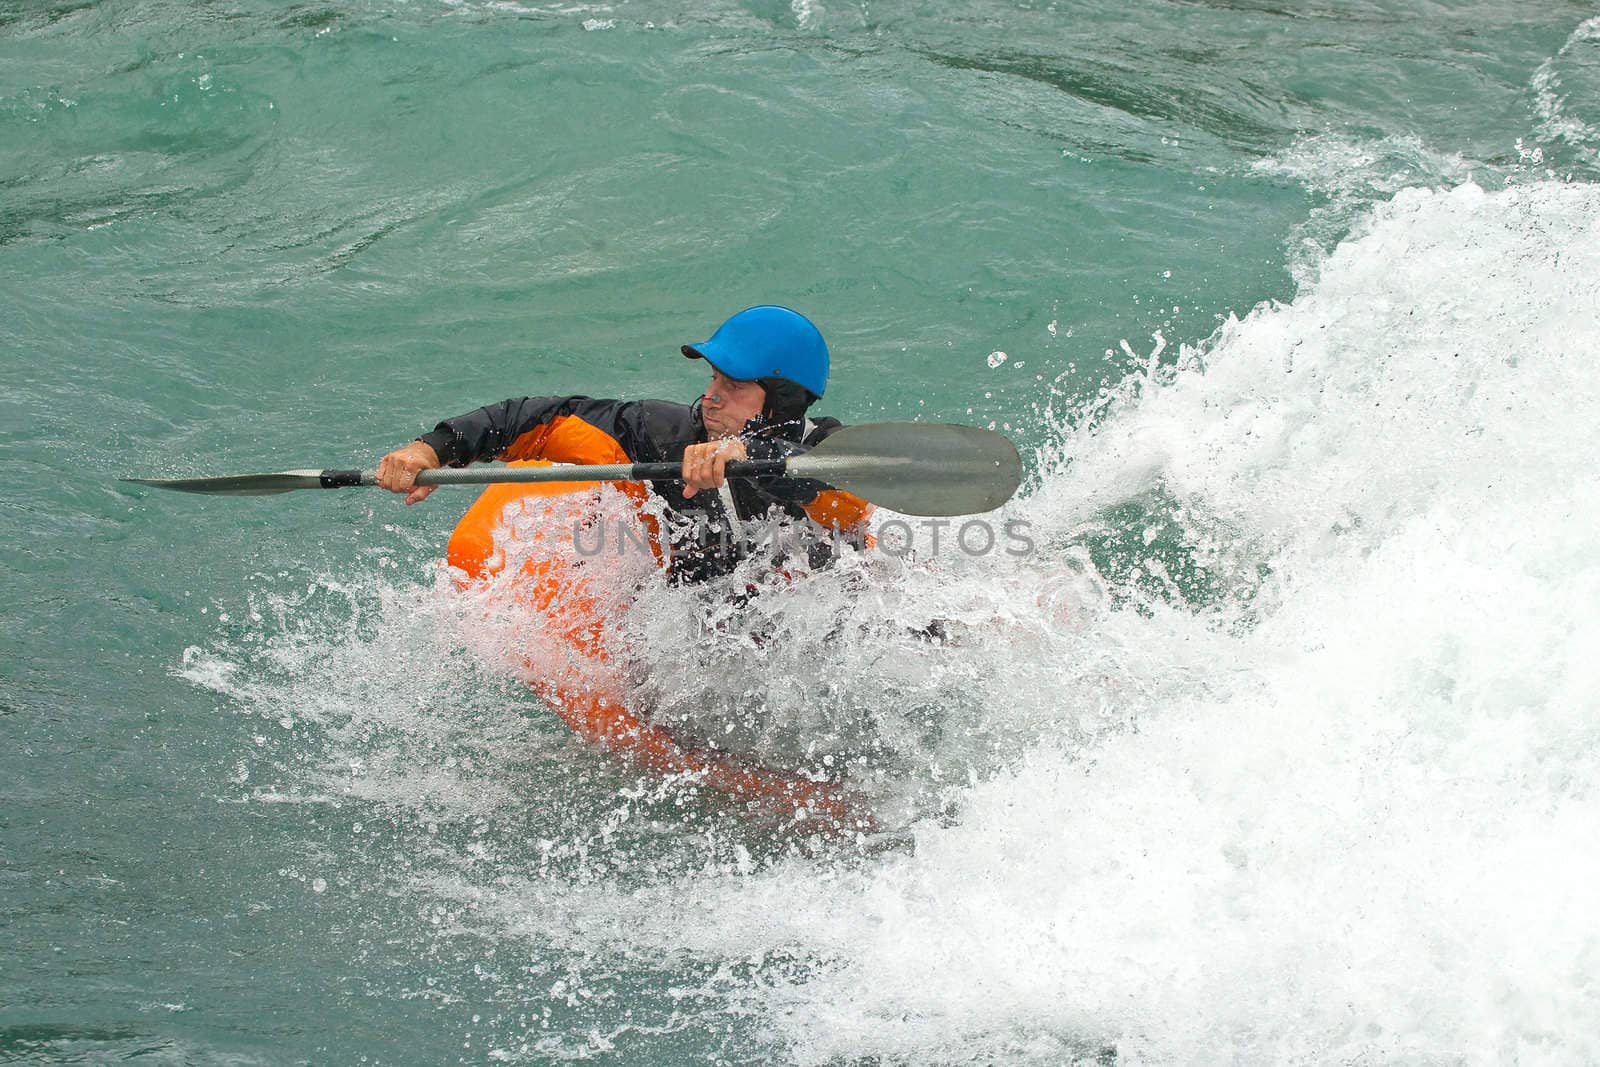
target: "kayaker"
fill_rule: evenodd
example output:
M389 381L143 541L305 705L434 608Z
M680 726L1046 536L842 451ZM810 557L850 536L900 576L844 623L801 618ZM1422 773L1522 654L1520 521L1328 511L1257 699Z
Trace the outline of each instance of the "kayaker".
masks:
M740 311L721 325L709 340L680 348L685 357L705 360L712 369L711 381L699 399L688 405L662 400L623 401L574 396L509 399L439 423L435 429L383 457L377 467L378 485L405 496L408 506L427 498L435 488L414 485L419 471L489 460L542 460L581 464L681 461L682 480L649 482L668 507L669 574L675 581L697 581L729 573L751 549L742 524L785 517L814 535L803 540L812 565L821 564L836 551L839 539L862 543L871 506L860 498L812 480L784 478L726 480L725 464L736 459L775 459L806 451L842 427L837 419L807 417L807 411L825 392L829 368L828 350L820 331L803 315L786 307L763 305ZM728 522L730 504L738 522Z

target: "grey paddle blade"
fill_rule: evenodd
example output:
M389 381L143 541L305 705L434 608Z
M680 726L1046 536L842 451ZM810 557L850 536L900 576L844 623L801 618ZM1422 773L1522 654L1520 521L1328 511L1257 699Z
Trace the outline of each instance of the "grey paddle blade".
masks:
M838 430L810 452L788 459L787 470L791 476L817 479L889 509L912 516L957 516L992 511L1008 501L1020 484L1023 469L1017 449L1006 437L991 431L963 425L910 422L889 422L854 426Z
M322 488L322 470L293 470L273 473L239 475L203 478L171 479L150 479L126 478L121 480L127 482L182 492L216 495L243 496L272 495L301 489Z

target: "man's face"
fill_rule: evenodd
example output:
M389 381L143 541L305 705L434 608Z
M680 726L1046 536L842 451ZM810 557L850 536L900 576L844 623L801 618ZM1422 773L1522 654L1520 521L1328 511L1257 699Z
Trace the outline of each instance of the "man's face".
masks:
M711 381L702 398L702 418L710 437L714 439L738 436L751 419L760 414L765 402L766 391L759 383L734 381L714 369Z

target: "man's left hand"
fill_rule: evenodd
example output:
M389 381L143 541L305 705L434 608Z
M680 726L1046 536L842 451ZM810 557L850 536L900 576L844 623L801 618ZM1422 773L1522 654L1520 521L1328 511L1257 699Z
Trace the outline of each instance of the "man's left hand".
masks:
M691 445L686 448L683 459L682 478L685 483L684 496L689 499L702 489L718 489L726 483L725 468L728 462L748 458L744 442L736 438L721 440Z

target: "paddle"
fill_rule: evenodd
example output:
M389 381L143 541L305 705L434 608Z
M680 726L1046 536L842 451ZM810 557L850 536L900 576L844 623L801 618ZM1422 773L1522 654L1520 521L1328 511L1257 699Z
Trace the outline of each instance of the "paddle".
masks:
M915 516L956 516L990 511L1008 501L1021 479L1021 460L1010 440L995 432L963 425L908 422L889 422L841 428L808 452L782 460L729 462L725 471L730 478L783 477L815 479L897 512ZM683 472L677 463L511 467L443 468L419 472L415 484L427 486L495 483L678 480ZM127 482L179 491L215 495L268 495L303 489L375 486L376 472L353 470L293 470L284 472L187 479L122 479Z

